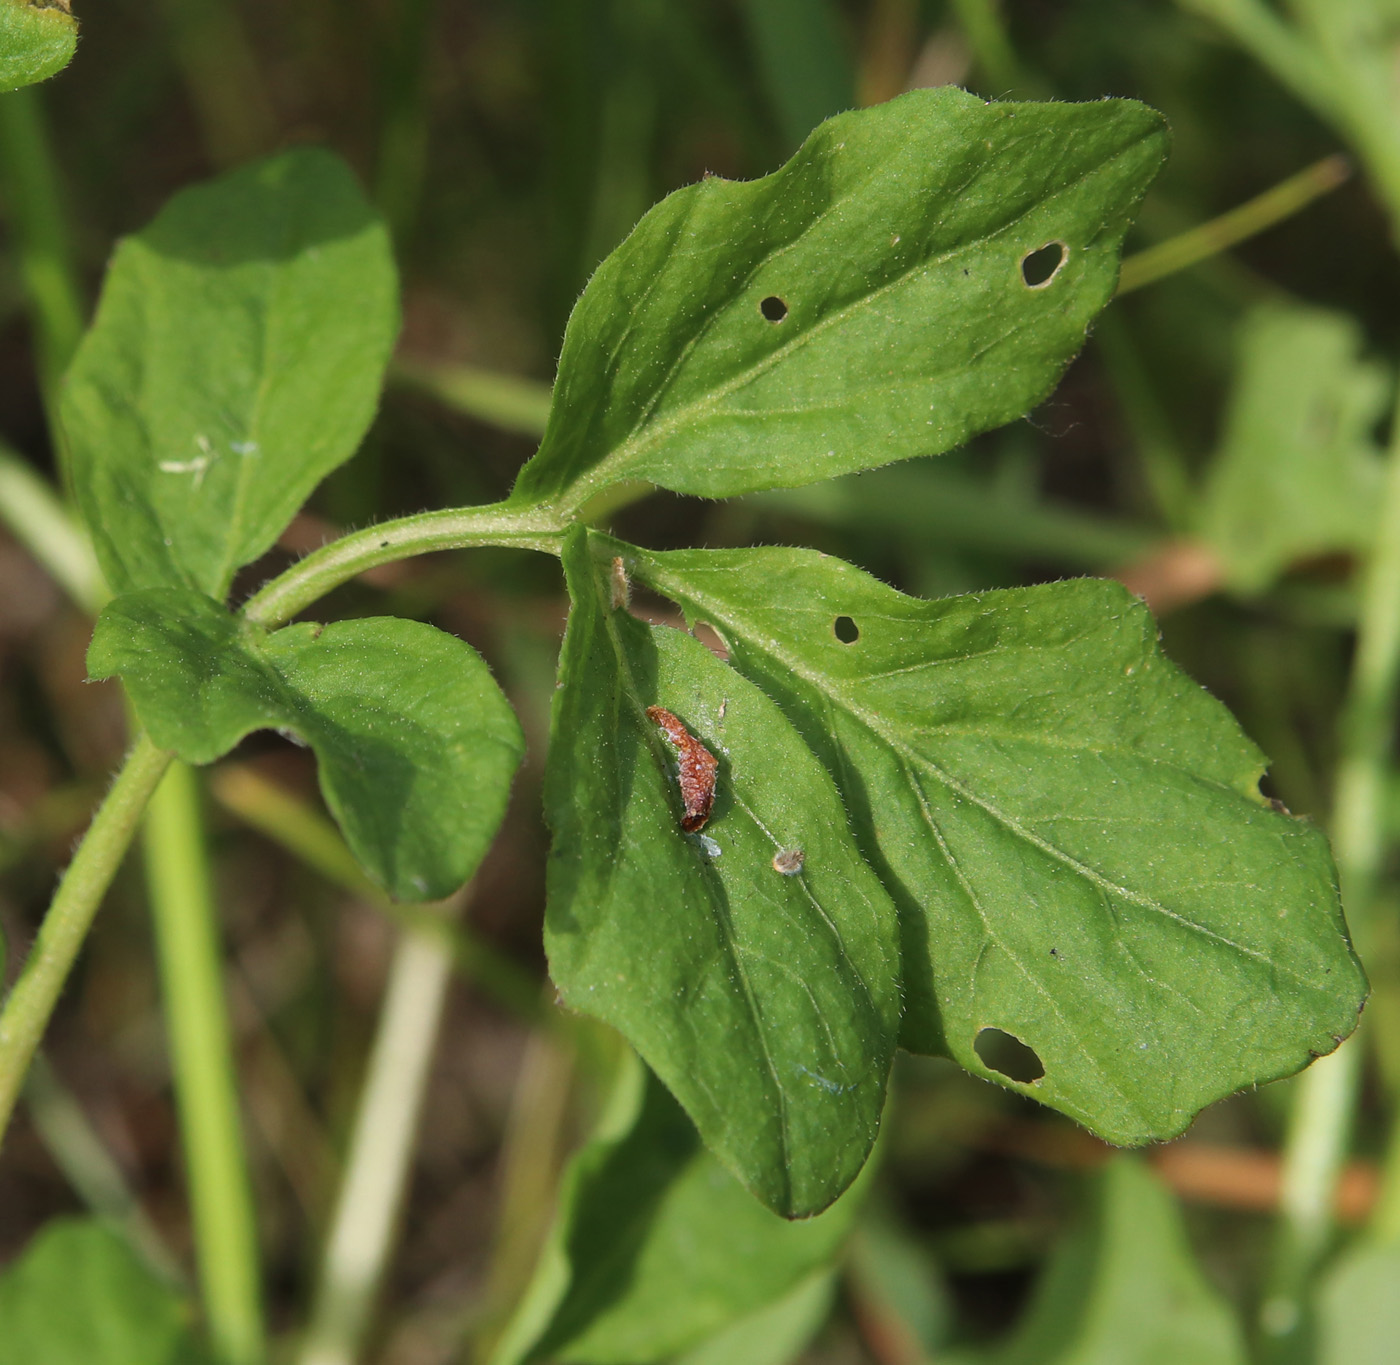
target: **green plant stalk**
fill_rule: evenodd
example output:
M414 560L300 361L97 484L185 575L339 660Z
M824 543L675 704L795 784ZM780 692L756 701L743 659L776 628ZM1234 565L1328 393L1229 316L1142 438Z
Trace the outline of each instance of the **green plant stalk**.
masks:
M1345 182L1351 175L1351 163L1342 154L1331 154L1237 207L1186 232L1123 259L1116 296L1123 295L1204 261L1279 223Z
M374 180L374 198L402 251L416 221L426 167L429 130L427 111L426 70L434 0L403 0L391 9L389 31L383 36L389 53L381 81L382 114Z
M1396 734L1397 685L1400 681L1400 408L1391 439L1377 535L1362 589L1356 651L1348 697L1341 720L1341 753L1336 782L1332 834L1347 916L1359 954L1366 960L1386 844L1385 795L1389 756ZM1299 1334L1309 1278L1333 1231L1335 1188L1355 1110L1361 1075L1361 1051L1354 1039L1309 1069L1300 1080L1285 1139L1278 1237L1261 1313L1261 1328L1272 1359L1289 1358Z
M197 780L189 766L175 762L153 796L142 836L198 1255L200 1285L211 1338L224 1365L258 1365L265 1357L255 1224L243 1146L216 917L199 814Z
M345 536L310 554L265 586L244 604L243 613L250 622L270 628L284 623L330 591L368 569L424 553L477 546L512 546L559 554L569 515L547 506L520 507L508 501L481 507L434 511L385 522Z
M1004 98L1006 94L1015 90L1026 93L1026 78L1016 57L992 0L953 0L953 6L978 68L988 89L994 90L997 98Z
M516 434L537 438L543 436L552 398L552 388L545 383L468 365L422 362L401 358L394 362L389 373L390 380L427 394L471 418Z
M1277 13L1257 0L1179 0L1183 8L1211 19L1231 34L1237 42L1329 121L1335 124L1342 119L1338 92L1324 62Z
M0 443L0 521L79 607L95 615L107 597L90 540L50 487L21 457Z
M158 749L144 735L138 738L65 871L23 968L0 1013L0 1140L7 1128L26 1073L99 904L133 838L145 807L171 760L171 754Z
M220 166L232 165L268 150L275 138L275 122L268 94L238 12L229 0L162 0L176 60L210 158Z
M74 265L57 173L38 90L31 88L0 95L0 169L5 203L36 338L40 382L53 433L59 431L54 416L58 384L83 334L85 311Z
M53 1071L41 1051L32 1059L24 1090L30 1120L56 1164L93 1213L115 1225L152 1270L172 1283L179 1283L181 1276L179 1264L129 1185L122 1170L90 1123L80 1103Z
M211 793L226 808L330 882L371 905L404 928L439 937L448 948L458 970L502 1006L529 1023L546 1026L557 1017L544 1009L539 985L533 977L460 924L422 906L396 902L368 879L333 824L305 803L245 766L223 765L212 774Z
M298 1358L300 1365L352 1365L359 1359L390 1251L411 1166L418 1122L450 977L451 957L440 935L406 929L396 947L369 1067L351 1139L347 1166L322 1263L311 1323Z

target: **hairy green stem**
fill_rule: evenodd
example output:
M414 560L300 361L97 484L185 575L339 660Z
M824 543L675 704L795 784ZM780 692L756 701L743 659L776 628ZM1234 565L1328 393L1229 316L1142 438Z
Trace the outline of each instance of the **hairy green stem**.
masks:
M300 1365L352 1365L359 1359L389 1256L408 1179L427 1078L440 1027L451 967L451 956L440 935L407 929L401 936L392 961L383 1007L351 1140L347 1166L322 1263L311 1323L299 1357Z
M257 1365L265 1356L255 1223L243 1144L217 925L199 811L197 781L189 766L173 763L150 802L143 843L197 1247L201 1290L212 1341L224 1365Z
M1386 844L1385 789L1388 763L1396 732L1396 693L1400 678L1400 411L1397 407L1377 533L1362 589L1356 650L1348 696L1341 719L1341 757L1337 773L1332 833L1348 920L1361 957L1367 958ZM1315 1065L1299 1080L1285 1140L1279 1227L1272 1268L1261 1312L1261 1327L1269 1359L1292 1359L1304 1320L1305 1296L1310 1276L1333 1231L1335 1188L1354 1114L1361 1075L1361 1051L1354 1039Z
M0 1013L0 1140L4 1134L30 1063L98 907L136 831L144 809L171 760L170 753L156 748L145 735L138 738L67 868L23 968Z
M427 512L383 523L347 535L310 554L258 591L242 608L248 621L271 628L280 625L338 586L368 569L428 552L486 545L530 548L557 555L568 521L550 507L521 507L505 502L481 507Z

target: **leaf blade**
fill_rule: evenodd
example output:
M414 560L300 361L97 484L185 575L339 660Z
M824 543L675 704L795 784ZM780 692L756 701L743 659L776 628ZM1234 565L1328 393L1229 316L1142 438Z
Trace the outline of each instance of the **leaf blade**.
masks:
M582 529L570 536L564 558L573 606L561 660L546 784L546 808L554 839L549 870L546 943L552 975L566 1002L620 1029L681 1101L710 1147L769 1206L790 1217L824 1208L855 1178L875 1138L897 1026L899 969L894 907L855 849L835 788L773 703L682 631L646 625L610 604L607 562L595 560ZM721 760L714 814L702 835L684 834L671 754L644 708L665 705ZM802 846L807 858L798 875L783 876L772 859L790 846Z
M581 501L611 483L637 477L680 492L716 497L804 483L958 445L969 436L1022 415L1050 390L1117 281L1117 251L1132 211L1165 154L1163 124L1153 111L1124 100L1090 105L988 105L958 90L922 91L823 123L788 165L759 181L736 185L712 178L674 194L653 209L595 275L569 322L545 441L516 486L519 499ZM1052 279L1032 289L1021 276L1022 258L1053 240L1066 252Z
M1055 1106L1111 1141L1130 1144L1176 1135L1202 1106L1243 1086L1298 1070L1352 1031L1366 985L1344 934L1330 854L1316 828L1270 809L1256 791L1264 760L1224 710L1160 655L1150 614L1117 585L1092 579L927 602L903 596L846 563L800 550L642 552L626 547L629 565L642 580L721 632L734 665L780 702L839 781L868 855L901 907L906 1003L901 1044L917 1052L946 1052L967 1069ZM1045 1074L1022 1076L982 1054L1002 1034L1032 1048ZM841 618L859 629L851 644L834 633Z
M69 64L76 48L78 26L65 0L47 3L30 0L0 0L0 92L9 92L52 77Z
M239 621L209 599L190 590L150 589L118 598L103 611L87 658L92 677L121 674L137 712L155 743L194 763L209 763L257 728L274 728L301 736L317 754L323 795L363 868L398 900L438 899L448 894L472 875L502 818L512 776L524 751L519 725L481 658L464 643L427 625L396 618L294 625L268 635Z
M355 451L372 418L398 323L396 276L388 238L343 162L328 153L302 148L248 166L176 195L149 226L117 247L94 322L73 360L60 407L72 454L75 489L109 583L115 592L160 586L191 587L222 599L236 570L268 549L317 483Z

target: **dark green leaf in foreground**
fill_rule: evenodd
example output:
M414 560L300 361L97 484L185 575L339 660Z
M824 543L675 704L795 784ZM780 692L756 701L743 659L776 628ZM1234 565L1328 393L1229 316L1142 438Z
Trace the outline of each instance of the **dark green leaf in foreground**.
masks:
M901 907L906 1008L901 1042L915 1052L944 1052L975 1073L1016 1086L1118 1144L1176 1135L1202 1106L1241 1087L1296 1071L1353 1030L1366 983L1345 937L1328 845L1313 825L1273 810L1257 791L1265 760L1224 709L1161 655L1151 614L1116 582L1083 580L931 601L908 598L846 563L805 550L643 552L608 542L639 577L721 631L736 667L785 707L836 776L866 847Z
M100 616L87 660L92 677L121 675L138 715L156 744L193 763L208 763L260 727L284 730L310 745L318 757L322 792L357 858L373 878L397 898L412 901L444 897L470 877L503 817L510 781L524 749L519 724L479 655L460 640L421 623L393 618L297 624L269 634L238 620L212 601L191 590L152 589L118 598Z
M546 786L546 813L553 831L545 938L553 977L568 1005L606 1020L628 1038L684 1105L708 1146L770 1207L791 1217L824 1209L855 1178L875 1138L898 1024L898 933L894 906L858 852L834 784L785 717L765 695L682 630L647 626L610 602L609 560L595 561L582 529L568 540L564 560L573 605L561 657ZM683 833L673 753L644 711L655 704L672 710L720 761L717 794L709 824L698 834ZM775 869L774 856L799 847L806 857L796 876Z
M66 0L0 0L0 92L8 92L48 78L67 66L76 48L78 27Z
M526 1360L558 1361L562 1365L651 1365L770 1311L776 1322L751 1324L777 1338L811 1327L814 1292L806 1281L831 1264L844 1242L859 1201L859 1187L817 1218L791 1223L758 1204L702 1146L695 1129L663 1086L644 1068L636 1065L614 1103L608 1133L575 1155L564 1183L560 1215L531 1290L492 1364L513 1365ZM806 1297L791 1305L785 1299L798 1288L807 1290Z
M301 148L249 166L176 196L145 230L121 243L109 269L97 316L71 367L62 405L76 492L113 591L185 585L222 599L236 570L269 548L321 478L352 455L375 412L381 380L398 328L396 275L388 235L369 207L346 165L327 152Z
M1383 466L1372 432L1387 405L1391 383L1383 367L1360 360L1361 328L1347 316L1293 305L1269 304L1253 311L1240 328L1238 373L1227 413L1224 436L1205 488L1200 530L1220 555L1228 584L1243 592L1260 592L1295 561L1331 553L1364 551L1373 539Z
M545 441L518 481L517 498L578 504L596 490L624 479L644 479L680 492L718 496L807 483L913 456L942 452L1027 412L1051 390L1115 287L1120 244L1136 205L1164 158L1167 137L1161 115L1134 102L989 104L952 87L920 91L824 122L785 168L751 183L710 178L673 194L654 208L594 275L568 323Z
M1247 1358L1240 1326L1224 1301L1205 1281L1195 1261L1174 1198L1138 1160L1119 1156L1098 1177L1088 1218L1057 1249L1036 1290L1024 1322L1007 1348L977 1358L989 1365L1202 1365L1244 1365Z
M0 1278L0 1365L196 1365L211 1359L198 1348L188 1333L189 1309L179 1296L152 1275L117 1234L96 1221L61 1220L49 1223Z

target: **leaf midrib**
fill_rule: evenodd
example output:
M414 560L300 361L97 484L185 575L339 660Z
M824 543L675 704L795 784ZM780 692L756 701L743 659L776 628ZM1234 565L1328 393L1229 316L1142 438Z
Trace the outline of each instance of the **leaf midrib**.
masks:
M582 503L600 486L627 476L627 466L680 427L709 415L724 399L761 376L792 353L902 285L914 274L931 271L1009 232L1033 212L1043 207L1051 197L1070 193L1116 165L1151 134L1144 134L1104 161L1078 175L1067 184L992 231L936 255L925 257L872 291L823 316L805 330L702 396L644 427L649 415L659 406L682 360L679 356L658 387L658 393L644 409L627 437L572 483L574 507ZM703 336L722 311L727 311L743 289L736 288L703 325L699 336ZM682 355L689 355L693 347L686 347ZM744 289L754 272L745 277Z

